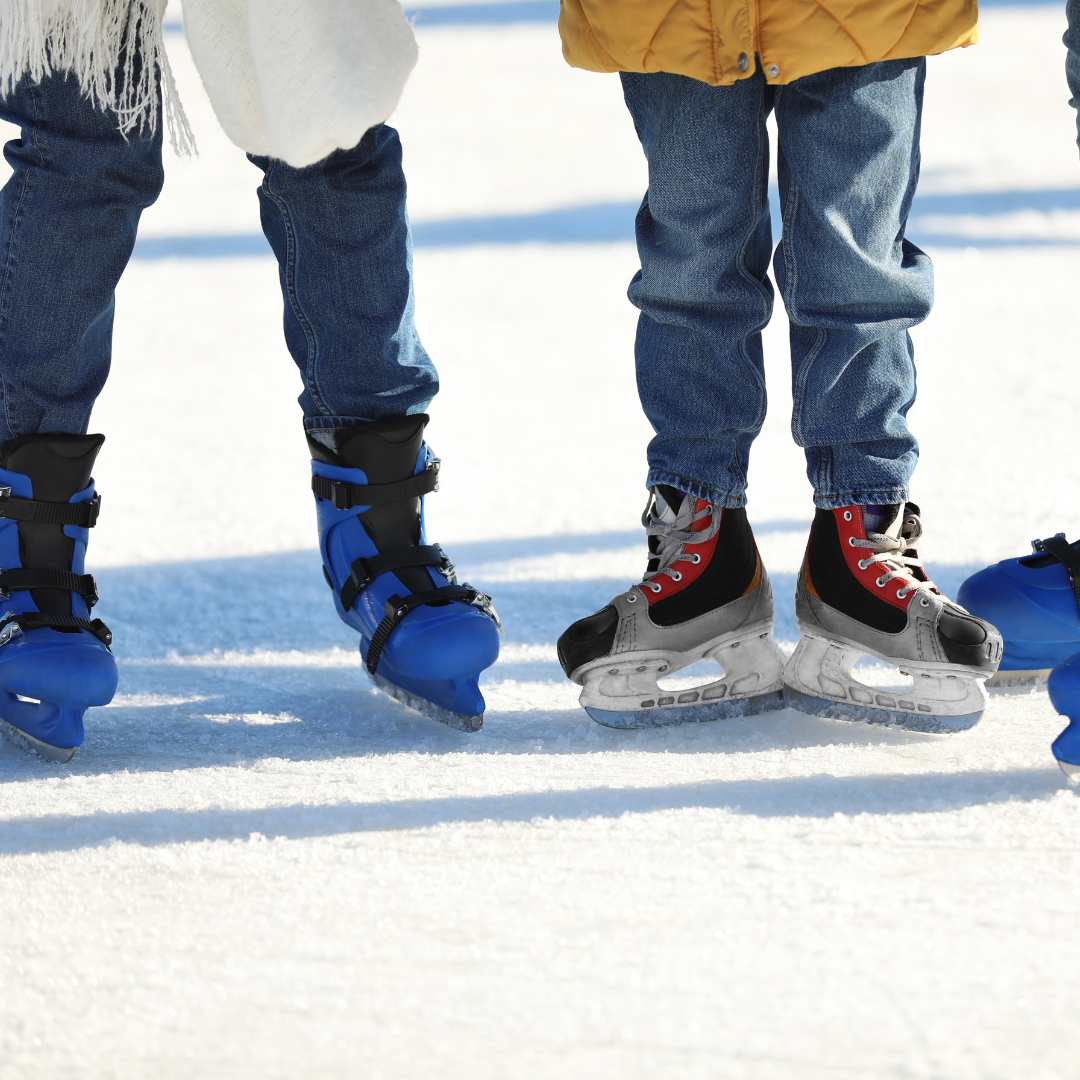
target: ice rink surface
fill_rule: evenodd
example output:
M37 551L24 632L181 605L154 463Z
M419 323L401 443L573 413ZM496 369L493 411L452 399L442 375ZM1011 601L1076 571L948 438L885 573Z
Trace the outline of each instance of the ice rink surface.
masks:
M1043 695L995 699L978 728L957 737L916 736L790 714L674 731L617 733L590 724L554 660L557 633L640 575L645 438L632 372L632 218L646 178L617 80L564 69L549 3L430 4L417 11L423 59L398 117L411 179L421 329L444 377L429 436L444 461L442 492L430 500L430 526L471 582L492 592L505 619L504 661L486 677L487 728L471 739L419 720L370 690L320 577L294 369L282 345L275 267L257 229L256 172L216 131L179 34L171 35L175 68L203 150L197 161L175 161L120 294L114 372L94 422L109 437L97 476L106 507L91 550L122 665L121 696L89 717L88 745L67 769L0 749L0 1078L58 1077L1075 1077L1080 1066L1079 799L1065 789L1048 747L1061 725ZM909 234L937 263L938 309L917 335L921 397L912 417L924 448L914 493L929 531L924 550L938 581L952 592L969 571L1058 530L1080 533L1076 450L1080 172L1063 72L1063 4L986 4L981 46L930 61L922 191ZM772 409L752 465L750 513L778 593L778 637L794 642L791 595L812 506L800 455L790 442L787 335L781 311L767 337Z

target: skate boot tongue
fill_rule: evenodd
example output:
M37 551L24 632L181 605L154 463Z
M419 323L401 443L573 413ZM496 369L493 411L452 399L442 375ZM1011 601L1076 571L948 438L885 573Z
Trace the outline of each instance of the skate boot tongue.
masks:
M655 500L653 513L657 520L670 525L674 525L678 519L679 514L687 497L684 493L667 485L658 485L654 490Z
M905 508L903 503L894 505L871 505L863 507L863 517L864 525L867 536L878 535L896 540L900 540L905 518Z

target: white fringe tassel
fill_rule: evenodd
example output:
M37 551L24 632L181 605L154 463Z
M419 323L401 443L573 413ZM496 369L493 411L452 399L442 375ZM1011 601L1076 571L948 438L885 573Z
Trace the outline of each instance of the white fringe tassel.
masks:
M163 21L168 0L0 0L0 95L8 96L26 75L36 82L56 72L73 73L94 105L116 116L121 133L156 132L162 111L170 140L180 154L194 153L195 147L193 132L177 96L175 84L163 43ZM159 93L157 78L159 70L163 93Z

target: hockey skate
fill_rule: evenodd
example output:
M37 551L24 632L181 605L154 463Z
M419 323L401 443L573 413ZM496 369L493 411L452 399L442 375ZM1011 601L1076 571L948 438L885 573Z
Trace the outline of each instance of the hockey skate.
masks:
M1001 639L994 627L949 601L928 578L916 551L922 529L917 506L910 504L889 508L893 519L868 532L862 506L817 511L797 591L796 608L802 638L785 669L786 699L796 709L819 716L899 726L922 732L955 732L972 727L982 715L987 698L984 682L994 674L1001 659ZM862 657L872 657L899 668L912 684L901 689L876 687L860 681L852 670Z
M1000 630L1004 639L1004 656L998 672L990 684L990 688L1019 688L1043 685L1055 667L1080 652L1080 541L1070 544L1062 533L1048 539L1034 541L1032 555L1002 561L975 574L962 585L958 596L959 602L978 616L991 620Z
M15 439L0 448L0 615L0 727L11 739L49 760L68 762L84 740L84 714L89 707L109 704L117 689L117 668L110 650L112 636L103 622L90 616L98 595L93 578L83 572L89 530L97 521L100 503L90 475L103 440L101 436L37 435Z
M782 688L783 656L772 638L772 593L744 510L714 508L709 503L664 486L653 490L642 520L648 535L649 559L645 580L615 598L600 611L571 625L558 641L558 658L569 679L583 687L579 702L594 721L613 728L659 727L758 714L783 707ZM720 677L701 685L663 689L658 682L701 660L714 661L721 670Z
M360 653L370 678L381 690L418 712L462 731L480 730L485 706L478 684L479 674L496 661L499 649L498 618L489 598L470 586L457 583L454 567L440 547L426 543L423 496L437 489L439 464L422 440L428 417L418 415L308 433L324 570L340 617L361 635Z

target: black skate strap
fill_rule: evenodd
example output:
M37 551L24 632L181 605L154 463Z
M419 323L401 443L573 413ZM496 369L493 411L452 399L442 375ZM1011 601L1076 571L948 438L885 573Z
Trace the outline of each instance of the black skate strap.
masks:
M1067 572L1074 595L1080 605L1080 542L1071 545L1063 532L1052 537L1034 542L1033 547L1036 552L1050 557L1063 565Z
M0 620L0 646L5 645L21 632L45 628L69 632L85 631L97 638L106 648L110 648L112 643L112 633L101 619L90 621L73 616L33 613L9 613Z
M379 575L399 569L429 567L439 569L447 579L453 579L454 567L439 544L389 549L369 558L359 558L351 565L351 572L339 595L344 610L349 611L363 590Z
M7 595L14 591L33 590L56 590L74 593L82 597L91 608L98 602L99 596L94 578L90 575L77 575L69 571L16 568L0 570L0 595Z
M406 597L392 596L386 603L384 616L371 639L367 655L368 672L375 673L383 650L395 629L410 612L421 606L440 604L456 601L465 602L482 610L500 626L500 620L489 596L466 584L456 584L418 593L413 593Z
M312 480L312 488L316 498L332 502L336 509L348 510L358 506L375 507L424 496L439 489L439 463L437 459L433 459L423 473L393 483L360 485L339 481L316 475Z
M101 501L100 496L96 495L90 499L79 503L53 502L23 498L11 495L11 488L0 488L0 518L30 523L91 528L95 526L99 518Z

